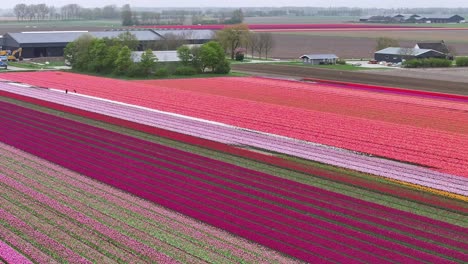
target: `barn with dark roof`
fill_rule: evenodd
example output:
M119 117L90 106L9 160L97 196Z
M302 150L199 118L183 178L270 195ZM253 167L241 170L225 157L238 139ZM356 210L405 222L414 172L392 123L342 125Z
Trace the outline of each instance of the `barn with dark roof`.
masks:
M89 34L94 37L99 38L115 38L123 32L129 32L135 35L140 44L140 49L152 42L162 41L169 36L174 36L178 38L182 38L188 44L202 44L209 41L214 38L214 31L210 30L156 30L146 29L144 30L116 30L91 32L85 31L56 31L34 32L8 33L1 38L0 44L3 50L15 50L22 47L22 55L24 58L47 57L54 57L63 56L64 49L68 43L72 42L85 34Z

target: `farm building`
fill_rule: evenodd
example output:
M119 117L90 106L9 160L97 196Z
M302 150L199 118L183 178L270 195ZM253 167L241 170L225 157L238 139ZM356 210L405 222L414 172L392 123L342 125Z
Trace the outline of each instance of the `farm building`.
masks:
M307 54L309 55L304 55L300 57L303 61L303 63L308 64L318 65L321 64L336 64L336 60L339 58L334 54Z
M63 56L64 49L67 44L77 39L84 34L89 34L94 37L99 38L114 38L124 32L129 32L135 35L140 44L139 50L154 42L162 42L170 38L174 40L181 40L185 43L194 44L204 43L210 41L214 36L213 31L209 30L146 30L118 30L90 32L86 31L57 31L35 32L8 33L3 36L1 45L3 50L15 50L22 47L22 55L24 58L47 57L52 57Z
M417 49L431 49L445 54L447 58L451 59L453 58L453 54L451 54L450 50L444 41L443 40L439 42L421 42L416 44L415 47Z
M369 23L461 23L465 22L465 18L458 15L440 15L430 16L426 17L415 14L398 14L389 16L379 15L361 17L359 21Z
M461 23L465 22L465 18L458 15L437 15L439 16L434 16L426 17L424 18L427 24L428 23Z
M156 57L159 63L160 62L175 62L180 61L176 50L172 50L170 51L153 51L153 53ZM141 61L141 57L144 52L145 51L133 51L131 55L133 61L135 62L139 62Z
M416 59L431 58L446 58L446 54L435 50L429 49L406 48L394 47L390 47L375 52L374 57L375 61L382 61L396 63L401 62L404 60Z

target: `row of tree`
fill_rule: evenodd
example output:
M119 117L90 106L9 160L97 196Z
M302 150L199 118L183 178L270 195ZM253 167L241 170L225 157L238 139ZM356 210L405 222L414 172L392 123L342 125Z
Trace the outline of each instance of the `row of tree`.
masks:
M252 58L257 52L258 57L267 59L270 52L274 46L274 41L271 33L267 32L254 32L250 31L247 25L242 24L226 27L225 29L218 31L216 37L223 47L230 55L231 59L235 59L236 53L240 48L244 48L246 50L251 52Z
M164 11L160 13L156 12L146 11L137 12L132 10L129 4L125 4L122 8L121 12L122 16L122 26L141 25L168 24L177 24L181 25L186 23L189 14L191 17L191 24L239 24L243 22L244 16L242 9L236 9L230 13L222 16L218 19L213 17L207 21L203 12L187 12L183 10L175 10L171 12Z
M14 6L13 12L17 19L18 20L58 20L81 19L119 19L120 15L120 11L118 7L114 5L108 5L101 8L84 8L77 4L70 4L57 8L53 6L48 6L44 3L40 4L30 4L28 5L21 3Z
M128 32L124 32L116 38L95 38L88 34L84 35L67 45L64 51L64 57L71 65L74 71L85 72L104 75L113 74L118 76L139 77L146 77L156 74L166 75L171 74L166 68L157 69L158 64L158 60L150 48L141 54L140 62L136 62L131 52L136 50L139 44L135 36ZM181 66L175 69L175 74L188 75L210 71L214 73L225 74L230 73L230 64L221 45L217 42L211 41L200 46L191 48L183 46L178 49L178 54L181 61Z
M178 56L183 66L193 68L197 72L201 73L205 72L209 69L211 72L221 74L226 74L230 72L230 63L226 58L224 49L219 42L213 41L204 44L200 47L194 47L182 46L177 49Z
M137 50L138 42L135 36L128 32L120 34L117 38L96 38L91 35L86 34L74 41L69 43L64 50L64 57L71 65L73 69L82 72L87 72L101 74L107 74L126 75L130 72L138 72L147 73L151 71L156 64L156 59L151 50L144 52L140 63L134 63L132 57L132 51Z

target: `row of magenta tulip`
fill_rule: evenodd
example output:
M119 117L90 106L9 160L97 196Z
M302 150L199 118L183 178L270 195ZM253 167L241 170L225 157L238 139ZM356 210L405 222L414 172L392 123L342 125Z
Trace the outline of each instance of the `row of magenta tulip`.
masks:
M2 162L5 166L0 172L8 174L8 179L3 177L0 181L17 192L5 190L5 195L9 196L20 204L32 204L38 208L30 208L54 221L53 233L47 225L31 218L30 214L20 215L29 224L23 226L13 225L26 235L25 227L30 225L36 228L36 233L43 232L48 238L62 244L90 260L112 262L109 257L117 258L126 262L134 262L137 257L150 262L158 260L168 264L168 259L162 259L160 254L146 248L144 254L131 246L134 245L144 249L145 245L159 249L178 260L187 263L195 263L200 259L218 262L233 263L244 262L249 263L270 262L295 262L273 251L235 237L215 228L210 227L137 198L69 171L14 148L2 144ZM39 244L47 247L62 260L70 259L61 254L65 250L59 250L51 243L41 243L42 239ZM95 220L111 228L115 234L121 233L128 238L120 239L108 229L104 230L100 224L96 224ZM96 242L101 241L98 249L89 242L84 244L82 239ZM68 207L65 211L51 202L63 204ZM37 256L26 250L26 254L37 261ZM133 241L133 239L143 242L144 246ZM58 216L65 213L70 219ZM66 231L59 231L61 226L65 227ZM34 237L29 236L28 240L35 241ZM48 210L39 208L43 204ZM67 239L65 233L72 234ZM9 207L10 213L15 210ZM55 210L57 215L50 213Z

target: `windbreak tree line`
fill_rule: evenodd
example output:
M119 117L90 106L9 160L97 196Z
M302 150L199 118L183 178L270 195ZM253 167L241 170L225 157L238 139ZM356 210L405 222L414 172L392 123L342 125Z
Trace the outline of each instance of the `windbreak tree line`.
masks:
M250 52L252 59L256 53L258 58L263 58L267 59L271 51L274 47L274 42L272 34L269 32L253 32L249 30L248 25L244 24L239 24L237 25L229 26L217 32L216 37L219 42L225 50L230 56L233 61L235 59L238 51L242 50L242 52Z
M195 47L189 48L188 46L184 46L180 47L177 51L182 67L185 67L186 71L194 71L198 73L202 73L209 72L220 74L225 74L229 73L231 69L229 61L226 58L225 52L223 48L219 43L214 41L209 42L204 44L200 47Z
M119 19L121 15L120 10L116 5L107 5L103 7L85 8L77 4L68 4L61 7L49 6L45 3L35 4L31 4L19 3L14 6L13 13L16 17L18 21L55 20L65 20L86 19L90 20L97 19Z
M99 39L87 34L68 44L64 51L64 57L71 65L73 70L81 72L103 75L109 75L146 78L154 76L157 77L166 77L171 74L180 75L192 75L200 73L210 73L227 74L231 70L229 62L226 58L224 50L218 42L213 41L206 43L199 47L194 47L190 48L186 46L180 47L177 52L181 61L171 64L158 62L158 60L151 49L147 49L141 56L137 63L131 52L138 50L138 41L134 35L128 32L124 32L116 38L105 38Z
M116 38L105 38L99 39L87 34L82 36L73 42L69 43L64 50L64 57L71 65L74 71L85 72L105 75L110 74L132 77L144 77L153 73L157 65L157 59L151 50L147 50L142 54L140 62L134 62L132 58L132 51L136 50L138 46L138 41L132 33L124 32Z

